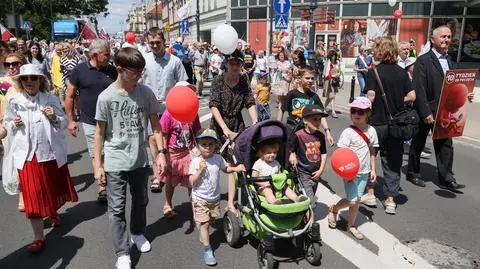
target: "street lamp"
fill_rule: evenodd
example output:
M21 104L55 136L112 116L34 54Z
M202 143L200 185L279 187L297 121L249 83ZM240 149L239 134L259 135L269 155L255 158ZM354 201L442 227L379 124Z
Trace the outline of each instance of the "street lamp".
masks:
M318 6L316 0L310 0L309 11L310 17L310 21L309 42L309 48L308 59L310 66L315 66L315 53L314 48L315 32L314 11Z
M196 0L196 22L197 36L197 40L199 43L200 39L200 17L199 4L199 0Z
M155 11L156 27L157 27L159 26L158 21L159 21L158 12L158 2L159 1L155 0Z

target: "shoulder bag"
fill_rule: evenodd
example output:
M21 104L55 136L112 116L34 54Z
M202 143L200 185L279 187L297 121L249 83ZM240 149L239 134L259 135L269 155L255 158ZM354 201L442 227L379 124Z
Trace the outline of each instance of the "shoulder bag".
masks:
M418 132L419 128L419 116L415 109L406 108L405 110L399 112L394 115L392 114L387 101L385 92L380 78L375 67L373 70L377 81L378 86L381 92L382 99L385 106L385 110L387 118L388 126L388 132L391 137L406 140L410 139Z

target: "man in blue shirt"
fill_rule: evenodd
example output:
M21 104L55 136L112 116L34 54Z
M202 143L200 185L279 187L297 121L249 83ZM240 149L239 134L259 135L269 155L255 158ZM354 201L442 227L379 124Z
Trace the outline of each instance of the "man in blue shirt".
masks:
M171 55L166 52L165 42L165 38L162 31L157 27L151 27L147 33L147 39L150 51L143 55L146 63L144 72L142 76L141 82L150 88L154 93L158 102L164 104L166 96L171 88L174 87L177 82L183 81L187 81L188 77L184 67L181 61L178 57ZM158 149L154 138L151 131L151 126L149 126L148 134L149 136L149 143L153 162L155 161L158 154L167 154L167 148ZM157 192L161 191L160 184L160 179L154 178L151 188L152 191ZM152 165L154 176L156 171L155 165Z

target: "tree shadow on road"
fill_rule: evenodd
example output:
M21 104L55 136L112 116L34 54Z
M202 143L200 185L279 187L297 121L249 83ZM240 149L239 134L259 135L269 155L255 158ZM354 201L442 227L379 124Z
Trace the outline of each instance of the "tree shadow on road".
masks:
M80 248L84 246L84 239L74 236L67 236L75 227L84 222L99 217L105 213L105 207L93 201L88 201L76 205L67 209L65 213L60 214L61 222L60 226L53 229L45 236L46 242L45 249L40 253L33 255L27 251L26 246L19 249L0 260L0 268L23 268L48 269L54 266L58 269L62 269L67 268L71 261L75 256ZM62 262L58 265L56 265L60 260Z
M74 177L72 177L72 183L76 186L83 184L83 188L82 186L81 188L76 190L78 192L82 192L88 189L95 181L94 177L92 173L86 173L88 174L84 174Z
M81 159L82 159L82 154L88 152L88 149L84 149L84 150L70 154L67 156L68 164L72 164L77 161Z

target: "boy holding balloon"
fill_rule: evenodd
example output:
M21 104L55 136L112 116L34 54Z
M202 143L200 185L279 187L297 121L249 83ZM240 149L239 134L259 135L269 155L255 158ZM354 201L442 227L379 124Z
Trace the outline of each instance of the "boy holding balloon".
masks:
M355 228L356 217L361 199L365 191L366 186L369 179L371 183L375 183L376 179L375 164L375 147L379 147L378 139L376 131L372 126L368 125L368 119L371 112L371 101L366 97L357 97L350 105L350 112L352 124L343 131L338 141L338 148L332 155L332 166L334 171L344 179L344 183L346 198L341 200L337 204L329 206L328 223L329 227L333 229L336 228L336 219L338 211L344 208L349 207L347 230L358 240L362 240L365 236Z

